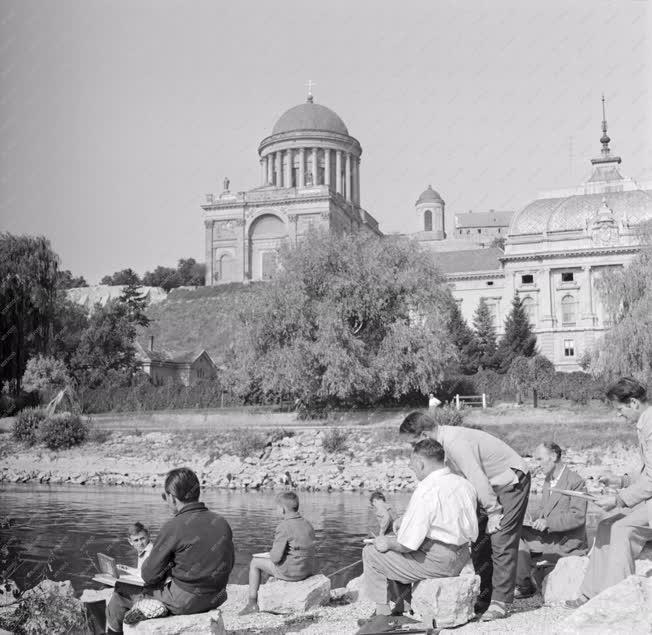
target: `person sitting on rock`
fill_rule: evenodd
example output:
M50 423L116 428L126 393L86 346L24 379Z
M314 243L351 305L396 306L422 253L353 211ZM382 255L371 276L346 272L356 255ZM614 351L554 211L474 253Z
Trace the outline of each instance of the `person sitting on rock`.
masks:
M536 590L531 577L532 570L531 553L541 554L543 559L556 562L560 556L577 555L585 555L588 547L587 543L586 524L587 501L577 497L568 496L554 491L563 489L587 493L585 480L561 461L562 450L556 443L546 442L539 445L535 451L535 457L545 474L542 492L542 510L531 526L524 526L522 530L519 551L516 586L514 595L515 599L527 598L535 594Z
M284 492L277 497L277 511L282 519L276 529L274 540L269 554L255 556L251 559L249 574L249 589L248 602L239 614L243 615L258 612L258 592L261 580L261 574L265 573L278 579L289 581L301 581L313 575L316 567L315 556L315 547L316 541L314 529L310 522L304 519L299 512L299 498L295 492Z
M368 598L376 603L375 615L389 615L391 611L388 601L388 581L410 584L426 579L458 576L470 558L470 545L478 536L477 497L474 487L464 478L453 473L445 464L445 454L442 445L434 439L427 438L415 443L410 459L410 465L419 482L411 497L405 515L393 523L397 536L382 535L375 538L374 543L366 546L362 551L363 567L363 584Z
M151 551L153 546L148 529L141 522L137 522L129 526L128 531L128 540L130 544L136 552L137 556L137 565L135 568L117 564L117 568L121 570L139 577L141 576L141 570L143 562L147 558Z
M608 387L606 396L622 418L631 424L636 424L641 459L643 464L639 477L632 481L627 475L623 477L607 474L600 479L607 485L618 488L615 494L604 494L594 502L606 511L615 511L599 521L594 545L589 557L589 564L582 583L579 598L565 601L565 608L578 608L602 591L620 582L635 572L635 561L647 542L652 540L652 406L647 399L646 389L635 379L624 377Z
M385 535L392 532L393 521L395 520L392 509L388 503L387 503L385 495L380 491L374 491L370 496L369 502L374 511L379 527L379 535Z
M174 517L162 526L149 554L142 564L141 575L146 585L140 593L114 592L107 606L107 634L121 633L123 623L133 623L148 617L133 605L144 599L155 600L171 613L176 615L200 613L219 607L227 598L226 585L234 564L235 556L231 527L223 517L210 511L199 501L200 483L195 473L186 467L171 470L166 477L162 497Z

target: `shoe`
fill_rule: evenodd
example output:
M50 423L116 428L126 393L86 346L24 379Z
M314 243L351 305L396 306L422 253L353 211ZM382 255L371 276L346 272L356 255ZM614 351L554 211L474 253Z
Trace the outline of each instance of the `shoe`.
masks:
M124 624L132 625L144 620L147 618L143 612L137 608L133 608L127 612L124 616L123 621Z
M573 600L567 600L562 604L563 608L570 609L576 609L582 606L588 602L590 598L583 595Z
M522 586L516 586L514 590L514 599L518 599L517 600L529 598L535 595L537 591L533 584Z
M501 603L493 602L489 605L487 610L481 616L480 621L486 622L506 618L507 616L507 610L506 606Z
M489 604L482 602L477 602L474 606L474 611L477 616L481 615L485 612L486 612L489 606Z
M249 602L238 614L239 616L243 616L259 612L259 608L257 603L255 603Z

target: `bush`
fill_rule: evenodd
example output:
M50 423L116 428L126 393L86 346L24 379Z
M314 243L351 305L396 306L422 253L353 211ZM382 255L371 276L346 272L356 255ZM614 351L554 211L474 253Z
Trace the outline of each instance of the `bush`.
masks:
M444 407L437 408L429 412L438 425L453 426L464 426L465 413L464 409L457 410L454 406L442 406Z
M37 442L39 429L42 423L47 417L45 410L38 408L26 408L18 413L13 425L12 435L15 440L26 443L31 446Z
M16 408L16 404L14 399L11 395L7 394L0 394L0 417L10 416L14 413Z
M337 429L335 428L325 433L322 438L322 446L324 450L329 453L333 453L342 452L346 450L348 446L349 433L343 430Z
M233 452L242 459L254 456L258 457L262 453L268 442L267 435L262 433L248 430L239 431L233 443Z
M80 416L69 413L60 413L44 420L40 424L37 437L39 442L43 443L50 449L65 449L82 443L88 437L88 427L82 420Z

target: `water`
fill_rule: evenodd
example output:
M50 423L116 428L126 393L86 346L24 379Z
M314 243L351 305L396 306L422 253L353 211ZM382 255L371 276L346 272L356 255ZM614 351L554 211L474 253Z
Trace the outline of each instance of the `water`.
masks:
M45 574L53 580L71 580L76 590L102 587L90 580L96 572L96 553L112 554L119 562L135 566L135 555L124 534L126 526L138 520L149 526L155 537L158 528L171 516L156 489L68 486L9 485L0 489L0 506L3 518L11 518L11 527L0 527L0 538L10 552L2 566L22 589L34 584ZM361 558L362 539L376 526L366 493L304 493L300 495L302 513L315 527L318 543L317 553L324 573L329 575ZM208 490L202 494L202 499L210 509L223 515L233 528L237 562L229 582L246 584L251 553L269 550L278 520L275 515L274 492L244 492L225 490ZM331 579L334 587L341 586L362 572L361 563L335 574ZM398 511L403 511L409 499L409 494L389 494L388 501ZM590 535L594 533L596 518L593 514L589 517ZM538 508L538 498L532 497L530 509L533 513Z

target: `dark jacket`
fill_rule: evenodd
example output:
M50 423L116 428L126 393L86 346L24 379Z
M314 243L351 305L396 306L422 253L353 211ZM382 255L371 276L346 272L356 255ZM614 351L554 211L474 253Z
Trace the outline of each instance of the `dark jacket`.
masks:
M286 515L284 519L280 522L276 530L273 544L270 553L270 559L276 566L279 572L286 578L292 580L302 580L312 575L315 570L315 534L312 525L298 513Z
M550 479L548 475L544 481L542 492L542 500L543 508L541 516L546 519L548 526L548 534L555 539L561 553L575 553L587 550L586 518L587 502L580 498L568 496L552 491L550 487ZM554 488L587 492L584 479L575 472L566 467Z
M229 575L233 567L235 555L231 529L228 523L223 517L208 510L202 502L190 503L163 525L154 543L151 553L143 563L141 573L143 580L149 584L156 584L169 575L180 588L193 593L214 593L220 591L226 587Z

